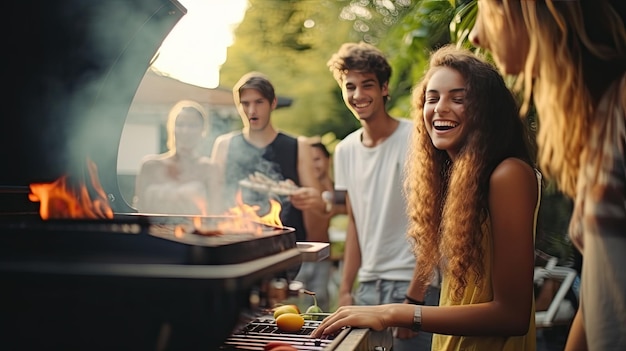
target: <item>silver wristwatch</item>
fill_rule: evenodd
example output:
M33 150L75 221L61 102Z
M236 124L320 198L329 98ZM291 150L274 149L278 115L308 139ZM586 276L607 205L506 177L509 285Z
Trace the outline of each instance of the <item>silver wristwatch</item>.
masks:
M413 321L411 329L415 332L419 332L421 330L422 324L422 315L421 317L422 310L422 306L420 305L415 305L414 310Z

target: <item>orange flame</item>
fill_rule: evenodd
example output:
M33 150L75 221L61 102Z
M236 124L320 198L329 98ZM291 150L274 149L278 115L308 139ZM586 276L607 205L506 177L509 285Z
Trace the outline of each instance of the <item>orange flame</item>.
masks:
M279 202L273 199L270 199L270 211L265 215L261 217L259 221L264 224L280 227L284 227L280 219L281 206Z
M30 185L29 200L33 202L40 202L40 217L45 220L52 218L113 218L113 211L109 205L106 193L100 184L97 172L97 166L91 161L87 159L87 163L92 187L96 193L96 198L91 199L89 192L85 184L80 184L77 191L70 189L67 183L67 176L63 176L51 183L34 183Z
M260 207L256 205L248 205L243 202L241 192L236 193L236 205L228 210L223 214L226 218L208 226L204 223L202 216L193 216L190 224L184 224L176 226L173 233L177 237L182 237L187 233L192 233L207 236L217 236L225 234L248 234L263 235L264 225L276 226L282 228L282 223L280 219L281 206L279 202L270 198L270 209L267 214L260 216L258 214Z
M204 216L208 215L208 207L205 199L201 197L194 197L192 200L193 202L199 210L201 215Z
M218 229L225 232L238 231L243 231L252 232L258 234L262 234L262 224L280 227L283 227L280 217L281 206L279 202L273 199L270 199L270 209L268 213L262 216L259 216L258 212L261 208L257 205L248 205L243 202L241 191L236 194L236 205L228 210L225 215L229 216L229 220L225 220L218 223Z

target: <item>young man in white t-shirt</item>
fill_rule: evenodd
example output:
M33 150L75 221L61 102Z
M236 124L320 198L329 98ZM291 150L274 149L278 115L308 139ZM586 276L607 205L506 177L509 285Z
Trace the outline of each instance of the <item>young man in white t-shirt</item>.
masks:
M416 303L434 305L438 304L439 290L433 287L426 294L426 301L418 301L411 296L423 296L418 284L413 284L412 279L416 260L406 236L408 220L403 189L404 165L413 125L410 120L391 117L386 110L386 103L389 98L388 84L391 73L391 68L383 53L374 46L362 43L344 43L327 63L341 89L345 104L363 126L344 138L336 147L334 156L335 190L346 191L346 203L349 221L346 236L343 270L339 291L339 305L372 305L388 303ZM431 334L424 332L417 334L406 328L394 330L393 351L431 350ZM353 298L352 290L356 278L360 282Z

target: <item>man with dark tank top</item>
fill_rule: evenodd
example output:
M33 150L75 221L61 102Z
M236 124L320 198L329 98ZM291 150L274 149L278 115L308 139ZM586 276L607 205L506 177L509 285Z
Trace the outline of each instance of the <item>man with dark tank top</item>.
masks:
M268 212L271 198L279 201L281 205L280 219L283 225L295 228L297 241L318 241L325 233L324 223L315 223L306 212L313 211L325 211L325 205L321 197L321 186L315 177L313 167L312 147L303 139L296 138L276 130L271 122L271 112L277 107L277 100L273 86L266 76L258 72L250 72L242 77L233 87L233 96L244 125L243 129L219 136L213 145L212 159L219 168L218 175L217 188L221 193L218 198L220 202L220 213L236 206L237 191L241 191L244 204L259 206L258 214L262 216ZM298 187L288 195L279 195L241 186L240 181L249 179L250 175L258 175L269 178L275 182L293 184Z

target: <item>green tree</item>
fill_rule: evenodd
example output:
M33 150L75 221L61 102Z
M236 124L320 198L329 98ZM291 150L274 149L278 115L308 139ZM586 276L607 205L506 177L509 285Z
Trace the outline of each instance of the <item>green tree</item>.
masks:
M388 103L388 109L393 116L408 117L410 113L411 88L423 75L430 52L441 45L449 43L451 35L449 28L452 21L458 10L454 1L442 0L392 0L383 2L363 0L361 1L338 1L345 4L341 12L341 18L352 22L355 40L361 40L377 46L386 54L393 69L393 73L390 83L390 93L392 98Z
M351 26L348 21L338 21L340 8L336 1L329 0L311 1L285 0L250 0L248 9L241 23L234 32L234 44L229 48L226 62L220 70L220 85L231 88L239 77L249 71L259 71L268 75L274 84L278 95L293 99L293 104L288 108L276 110L273 115L274 124L282 130L297 135L311 136L332 133L342 137L354 128L353 118L347 113L347 109L338 107L336 84L326 65L330 56L339 45L349 37Z

